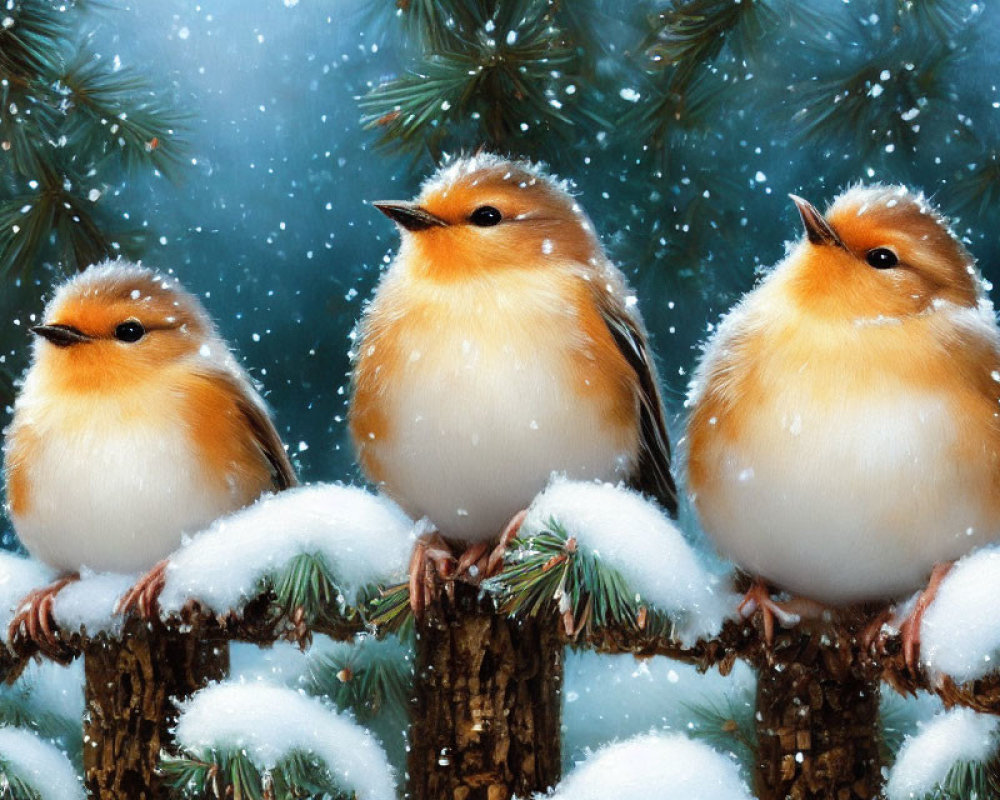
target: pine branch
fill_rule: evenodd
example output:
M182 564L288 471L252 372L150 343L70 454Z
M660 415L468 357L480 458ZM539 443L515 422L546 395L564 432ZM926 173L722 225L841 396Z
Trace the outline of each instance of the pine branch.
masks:
M172 174L181 162L185 146L176 133L184 125L185 117L177 113L154 92L145 77L130 69L114 71L98 59L82 51L62 72L56 90L65 97L67 105L65 134L78 148L95 154L94 160L99 163L103 158L118 156L125 170L130 174L152 167L165 174Z
M59 68L63 47L69 40L71 33L67 9L42 0L16 0L13 7L5 6L0 12L0 77L15 85L33 84L39 75L54 75Z
M337 653L325 654L310 664L306 688L309 694L328 697L340 711L350 710L359 722L366 723L379 715L387 714L397 717L400 725L404 725L413 676L411 649L400 644L398 639L376 640L370 637L362 637L355 646Z
M294 800L305 797L321 797L333 800L351 800L352 795L343 793L335 779L308 754L295 752L270 769L259 769L245 752L234 748L230 751L213 750L184 755L162 755L160 768L169 787L185 798L216 798L220 800L235 798L246 800Z
M537 616L551 612L554 605L558 606L567 636L612 628L631 632L641 631L652 636L672 637L673 625L667 617L650 609L619 572L609 567L596 555L577 548L576 542L558 521L550 520L545 530L527 539L517 539L512 544L502 572L483 584L485 590L494 594L500 611L513 616Z
M0 757L0 798L7 800L54 800L54 798L44 798L33 786L29 778L18 774L11 766Z
M540 133L549 135L575 123L565 108L565 89L578 58L553 20L549 3L544 0L513 0L507 3L480 2L445 4L435 10L416 11L437 14L454 5L446 42L428 41L422 63L400 78L378 87L360 100L364 127L380 131L379 144L414 153L426 148L438 157L444 148L474 141L501 151L523 149L526 141L541 147L544 141Z
M692 715L692 724L688 730L688 736L706 741L721 752L732 751L736 753L739 761L745 765L753 764L757 757L757 741L754 715L755 709L755 693L753 688L749 688L740 695L734 696L728 695L716 702L707 701L696 704L682 704Z
M744 55L750 44L762 40L767 29L774 26L778 18L764 0L748 0L744 2L729 0L678 0L659 13L652 22L650 31L641 45L651 69L669 68L670 85L673 91L683 91L696 74L728 47L737 55Z

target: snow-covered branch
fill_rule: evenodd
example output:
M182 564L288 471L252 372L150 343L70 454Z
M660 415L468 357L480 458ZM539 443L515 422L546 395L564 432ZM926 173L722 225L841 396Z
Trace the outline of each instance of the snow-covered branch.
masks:
M381 747L366 730L319 701L294 690L265 682L225 683L211 685L196 694L183 708L176 730L176 741L183 755L166 759L161 765L172 784L187 796L202 797L214 792L216 797L226 797L232 776L239 775L243 781L258 787L281 785L285 790L278 796L298 796L298 792L339 794L344 791L361 800L396 800L394 773Z

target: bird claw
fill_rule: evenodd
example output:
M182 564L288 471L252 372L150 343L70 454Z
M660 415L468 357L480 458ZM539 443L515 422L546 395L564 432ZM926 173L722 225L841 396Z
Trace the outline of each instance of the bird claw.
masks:
M801 621L801 615L792 611L788 606L783 605L772 599L767 585L758 578L749 589L738 607L738 613L746 620L756 612L760 611L764 632L765 642L769 648L774 645L775 620L785 628L793 627Z
M424 610L439 597L439 587L438 578L448 580L453 576L455 560L447 544L437 531L419 537L412 553L409 568L409 593L411 610L416 618L420 619ZM452 596L453 588L448 592Z
M159 597L165 585L168 560L164 559L158 563L137 581L119 601L116 607L116 613L125 615L134 613L142 619L149 621L157 617L159 613Z
M908 672L915 677L919 677L920 667L921 626L923 616L934 600L942 582L953 566L953 562L938 563L933 569L926 588L919 593L911 611L902 618L886 611L872 623L866 631L863 643L866 649L884 658L887 654L887 643L890 635L884 630L886 623L890 623L892 628L897 629L901 639L904 663Z
M53 612L54 600L59 591L68 584L79 579L79 575L74 574L62 578L43 588L34 590L25 597L8 627L7 638L9 650L16 653L23 652L29 649L29 644L33 644L43 654L52 660L61 663L67 663L74 655L63 638L54 618Z

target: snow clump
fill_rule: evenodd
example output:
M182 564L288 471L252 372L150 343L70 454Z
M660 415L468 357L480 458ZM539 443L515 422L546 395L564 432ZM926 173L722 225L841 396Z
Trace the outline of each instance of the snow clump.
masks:
M702 565L700 557L673 522L654 504L633 491L606 483L571 481L558 478L532 502L519 537L527 538L548 528L552 521L558 522L580 547L599 557L610 567L620 572L641 599L667 615L677 624L677 636L684 645L691 645L698 639L716 636L728 617L734 615L739 601L718 576L711 573Z
M930 795L946 778L951 769L958 764L984 761L994 753L997 745L997 729L1000 722L995 716L979 714L969 709L958 708L938 716L923 726L919 733L906 739L889 774L886 790L887 800L912 800Z
M318 700L292 689L255 681L241 684L228 682L211 685L195 694L184 706L175 732L176 740L185 751L199 758L209 758L212 751L243 751L259 770L270 770L294 754L305 754L319 760L342 790L355 793L359 800L397 800L393 772L384 752L370 733L346 717L335 712Z
M690 740L681 734L648 734L602 748L573 770L550 796L535 795L535 800L604 800L609 797L623 800L753 800L734 761L704 744Z
M0 777L10 780L7 776L16 777L35 790L41 800L84 800L85 794L75 768L64 753L54 745L41 739L30 731L14 727L0 727Z
M160 603L164 616L179 612L190 598L216 613L237 609L258 594L263 579L275 576L299 553L323 557L348 603L353 602L359 592L372 583L384 582L404 575L413 544L413 523L392 501L356 487L320 483L264 497L251 506L220 519L185 544L170 559Z

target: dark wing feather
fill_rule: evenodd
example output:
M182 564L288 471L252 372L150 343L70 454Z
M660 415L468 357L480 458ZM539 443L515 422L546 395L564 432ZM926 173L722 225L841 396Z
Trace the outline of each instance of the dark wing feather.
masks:
M273 490L280 491L296 486L298 482L292 465L271 419L263 405L257 398L248 395L249 386L236 376L220 372L220 377L225 381L234 398L235 405L245 419L254 437L255 443L271 466Z
M670 449L662 402L645 334L640 325L612 295L603 293L597 298L601 314L619 350L636 374L639 386L640 446L638 463L630 481L632 487L656 499L671 516L675 517L678 509L677 489L670 470Z

